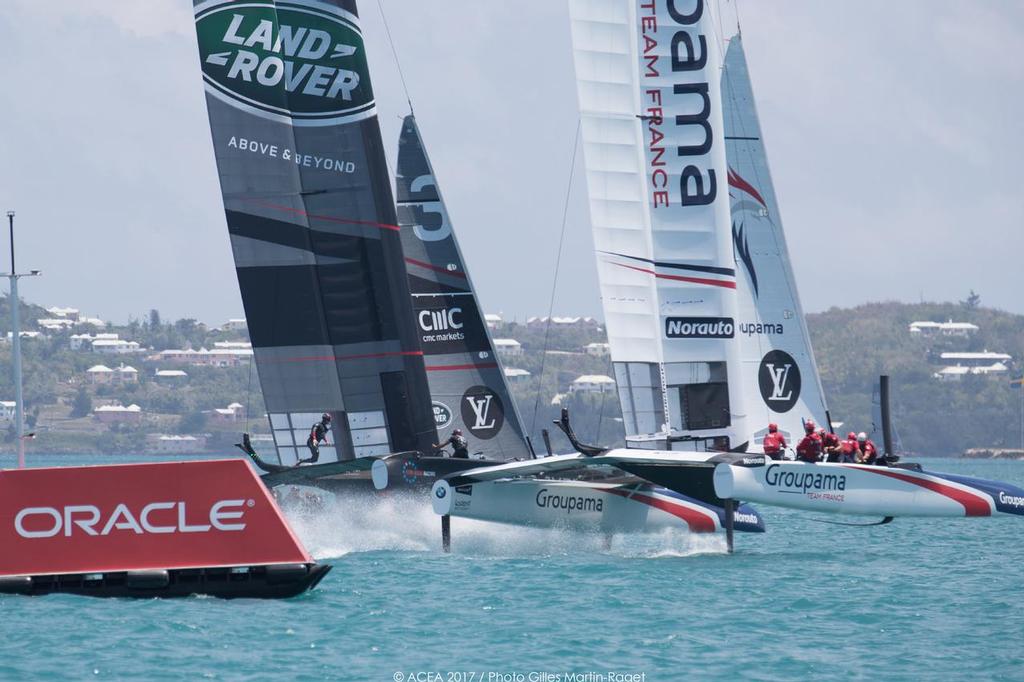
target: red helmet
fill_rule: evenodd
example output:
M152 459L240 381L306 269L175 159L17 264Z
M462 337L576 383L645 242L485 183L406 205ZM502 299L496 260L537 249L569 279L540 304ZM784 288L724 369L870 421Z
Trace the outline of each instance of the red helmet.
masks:
M453 435L460 436L462 435L462 430L457 428L452 431Z
M808 419L804 424L805 432L809 433L813 433L816 427L816 423L812 420Z
M323 413L321 419L322 422L326 423L330 423L332 420L331 414L327 413Z
M768 427L769 433L773 433L777 432L779 426L775 423L769 423Z
M847 436L848 441L849 440L856 440L858 435L854 432L849 432Z

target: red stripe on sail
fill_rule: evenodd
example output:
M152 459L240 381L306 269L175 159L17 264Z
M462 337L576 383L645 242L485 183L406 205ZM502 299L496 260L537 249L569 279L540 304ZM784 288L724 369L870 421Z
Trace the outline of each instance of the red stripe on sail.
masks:
M338 223L375 227L379 229L391 231L401 231L399 226L390 224L336 217L310 213L306 211L287 206L272 203L253 200L249 200L249 203L253 203L261 206L299 215L315 219Z
M767 208L765 201L756 189L734 171L730 168L728 172L728 179L729 185L741 190L751 195L763 206Z
M680 281L691 283L701 284L725 288L736 289L736 282L731 282L704 278L680 276L676 275L660 274L654 271L634 266L618 263L614 263L615 265L655 276L656 278Z

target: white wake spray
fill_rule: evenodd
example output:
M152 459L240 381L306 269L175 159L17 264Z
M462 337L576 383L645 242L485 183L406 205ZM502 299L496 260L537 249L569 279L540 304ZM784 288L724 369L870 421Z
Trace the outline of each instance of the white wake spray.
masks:
M362 494L336 495L306 488L298 489L281 494L281 505L292 527L312 555L318 559L336 558L355 552L385 551L441 553L441 521L428 504L425 495L411 494L371 495ZM602 533L563 529L519 527L453 517L451 522L453 554L500 558L593 554L602 554L626 558L647 558L652 559L726 553L725 539L722 534L694 534L681 529L662 528L653 533L620 533L609 539Z

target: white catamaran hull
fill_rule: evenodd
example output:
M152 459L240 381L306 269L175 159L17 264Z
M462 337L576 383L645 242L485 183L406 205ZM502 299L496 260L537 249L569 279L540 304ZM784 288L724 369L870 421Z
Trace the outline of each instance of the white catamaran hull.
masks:
M440 480L432 487L431 496L436 514L516 525L565 528L607 532L648 532L668 528L681 528L700 533L715 532L723 529L723 521L718 511L665 489L642 484L615 484L592 482L525 479L482 482L454 487L444 480ZM742 507L735 514L736 531L763 532L765 524L753 509Z
M791 462L770 462L764 466L740 466L721 463L714 472L715 493L721 497L802 510L833 513L884 516L916 516L939 517L988 516L998 513L1024 515L1024 490L1004 483L907 469L864 465Z

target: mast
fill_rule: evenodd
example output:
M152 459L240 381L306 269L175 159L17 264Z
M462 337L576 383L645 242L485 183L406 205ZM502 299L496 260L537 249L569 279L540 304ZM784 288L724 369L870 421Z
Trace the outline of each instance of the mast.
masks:
M18 281L21 277L41 275L40 271L34 270L27 274L17 274L15 264L14 227L13 227L15 212L11 209L7 214L9 225L11 261L11 270L8 276L10 287L9 303L11 308L12 357L13 379L15 386L15 435L18 452L18 468L24 468L25 464L24 441L24 415L22 381L22 365L20 339L20 327Z

